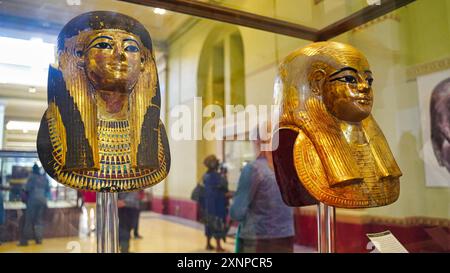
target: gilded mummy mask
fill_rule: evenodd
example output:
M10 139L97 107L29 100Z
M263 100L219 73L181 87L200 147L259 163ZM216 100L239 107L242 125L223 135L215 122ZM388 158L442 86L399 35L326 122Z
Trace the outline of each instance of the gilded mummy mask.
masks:
M114 192L131 191L149 187L163 180L168 174L170 167L170 151L164 126L160 119L160 107L161 101L157 71L150 36L144 26L134 19L122 14L104 11L94 11L77 16L64 26L58 37L58 67L50 66L48 81L48 108L43 116L38 134L37 148L40 160L46 172L57 181L72 188L103 192Z
M367 60L357 49L345 44L334 42L321 42L311 44L290 54L279 67L279 74L275 86L275 103L279 106L280 120L279 126L275 131L279 138L278 148L273 152L273 157L276 176L284 201L291 206L301 206L315 204L319 202L332 206L343 208L367 208L388 205L397 200L399 195L399 178L402 174L392 154L384 135L371 114L373 99L372 83L373 77Z

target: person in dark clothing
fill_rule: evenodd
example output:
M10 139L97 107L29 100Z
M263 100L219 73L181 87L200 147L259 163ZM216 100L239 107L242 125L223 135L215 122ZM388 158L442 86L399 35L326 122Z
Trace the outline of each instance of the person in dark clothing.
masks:
M145 192L142 190L138 192L139 203L139 207L135 211L135 213L133 221L133 226L132 231L135 239L140 239L144 238L139 234L139 222L141 207L143 199L144 201Z
M129 244L131 235L131 231L135 225L136 217L138 214L140 202L139 199L139 192L123 192L118 194L118 206L119 228L119 241L120 251L123 253L129 253Z
M4 208L3 199L3 192L1 191L6 191L11 189L2 185L1 176L0 178L0 245L1 245L3 238L4 228L5 228L4 226L6 222L6 213Z
M207 238L207 244L206 249L212 251L213 247L211 244L211 238L214 237L216 241L216 251L220 252L224 251L221 245L221 240L225 239L226 233L227 198L226 195L228 191L228 186L226 181L218 171L219 161L214 155L210 155L203 161L208 170L203 177L203 182L205 189L203 204L203 208L205 227L205 234Z
M50 190L50 186L46 177L41 174L39 166L34 164L31 175L28 180L24 191L26 198L26 209L24 217L24 223L20 238L19 246L24 246L28 245L28 240L34 237L37 245L42 243L44 229L43 220L45 211L47 207L47 197Z

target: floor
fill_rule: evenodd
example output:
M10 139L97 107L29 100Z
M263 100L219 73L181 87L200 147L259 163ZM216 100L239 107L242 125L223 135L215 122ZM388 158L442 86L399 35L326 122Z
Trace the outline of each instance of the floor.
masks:
M215 252L205 250L206 244L202 224L192 221L172 216L166 216L149 212L142 212L140 220L140 232L143 239L132 239L130 243L130 252L168 253L172 252L187 253L202 253ZM19 253L26 253L30 252L39 253L58 253L62 252L71 253L87 253L96 252L96 241L95 236L88 236L81 233L79 237L45 239L41 245L37 245L31 240L29 246L23 247L18 247L16 242L8 242L0 245L0 252ZM230 234L223 246L226 252L234 252L234 240L231 229ZM295 246L295 252L315 252L312 249L299 246Z

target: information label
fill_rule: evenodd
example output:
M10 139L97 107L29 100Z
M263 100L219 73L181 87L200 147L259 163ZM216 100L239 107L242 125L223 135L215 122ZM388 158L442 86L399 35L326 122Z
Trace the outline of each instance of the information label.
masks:
M392 233L388 230L383 232L377 233L366 234L367 236L373 244L374 247L381 253L408 253L407 249L402 245Z

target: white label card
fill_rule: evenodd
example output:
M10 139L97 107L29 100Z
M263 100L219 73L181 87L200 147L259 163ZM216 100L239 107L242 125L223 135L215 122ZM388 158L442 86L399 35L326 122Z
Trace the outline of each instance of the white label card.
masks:
M377 233L366 234L377 250L381 253L408 253L407 249L402 245L392 233L388 230L383 232Z

